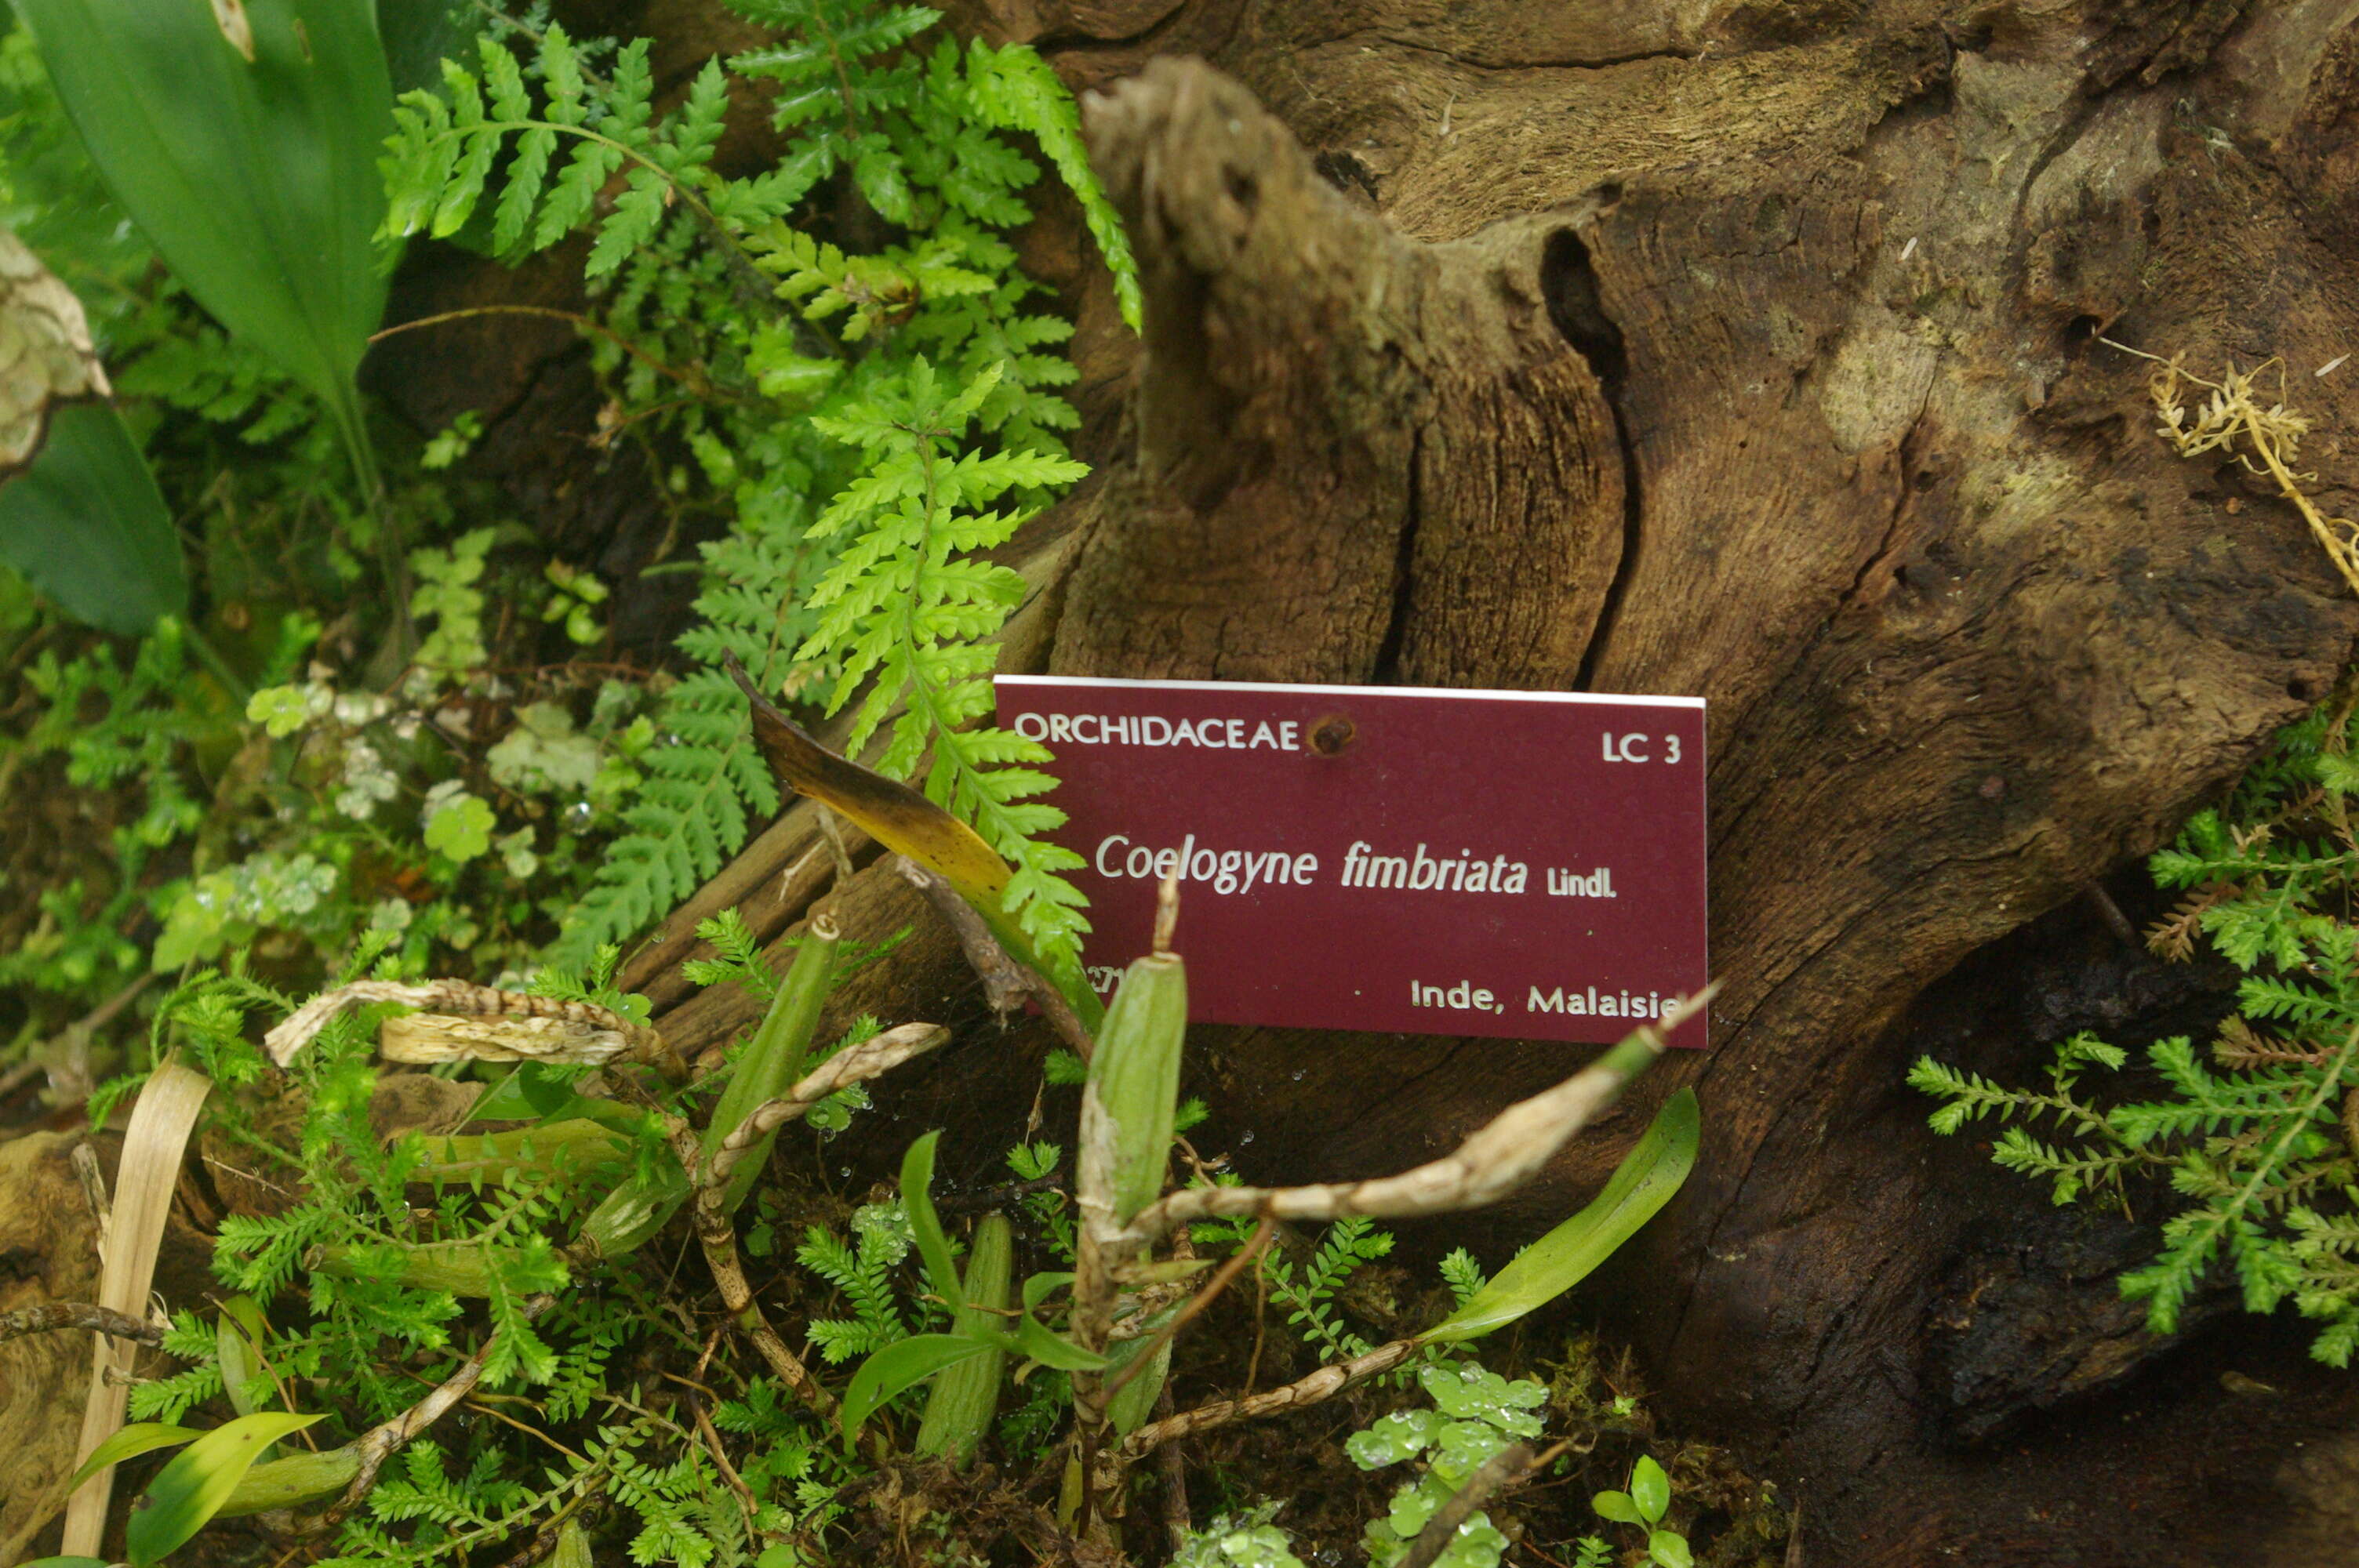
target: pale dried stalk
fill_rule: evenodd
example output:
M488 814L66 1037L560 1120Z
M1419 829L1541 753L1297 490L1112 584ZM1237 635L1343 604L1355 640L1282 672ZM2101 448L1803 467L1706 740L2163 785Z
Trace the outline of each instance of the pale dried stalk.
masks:
M1401 1338L1341 1362L1330 1364L1292 1383L1245 1399L1213 1401L1140 1427L1100 1458L1096 1486L1101 1492L1118 1487L1124 1469L1164 1444L1236 1422L1277 1414L1328 1400L1353 1384L1390 1370L1415 1354L1420 1341Z
M1666 1050L1665 1033L1704 1009L1717 987L1674 1004L1658 1025L1643 1025L1583 1071L1545 1092L1510 1107L1444 1157L1394 1176L1356 1182L1269 1189L1243 1186L1205 1186L1172 1193L1139 1214L1129 1228L1108 1239L1124 1245L1147 1244L1194 1220L1237 1216L1266 1216L1282 1220L1330 1221L1353 1216L1400 1217L1459 1211L1495 1203L1526 1184L1576 1132L1614 1104L1624 1088Z
M785 1095L756 1106L720 1144L700 1182L704 1193L716 1195L725 1189L738 1163L755 1144L787 1122L801 1118L814 1106L849 1086L870 1079L948 1043L951 1032L940 1025L919 1022L897 1026L834 1054L806 1076Z
M837 1402L767 1322L744 1273L733 1225L722 1204L727 1180L702 1167L703 1154L698 1133L684 1119L668 1116L665 1127L676 1157L699 1190L691 1213L693 1225L724 1306L777 1377L823 1421L833 1421L838 1408Z
M157 1257L189 1138L212 1083L205 1076L168 1057L141 1089L126 1130L117 1177L102 1276L99 1306L135 1318L145 1314ZM122 1426L136 1346L101 1337L94 1346L93 1367L77 1454L77 1464ZM98 1555L113 1487L114 1466L94 1473L70 1498L60 1554L86 1557Z
M2249 471L2272 478L2283 498L2294 505L2348 585L2359 592L2359 520L2323 513L2302 487L2318 476L2296 471L2300 440L2313 428L2310 419L2284 404L2284 362L2274 356L2245 373L2230 362L2216 384L2187 371L2177 355L2168 360L2104 338L2108 345L2158 365L2148 383L2149 394L2163 422L2155 431L2185 458L2214 450L2226 451ZM2264 409L2254 392L2255 382L2272 367L2279 373L2278 399ZM2190 422L2180 395L2181 381L2210 393ZM2240 440L2260 462L2239 448Z
M603 1065L624 1056L653 1065L676 1081L685 1080L688 1067L655 1030L595 1004L532 995L450 979L414 984L367 980L342 986L316 997L265 1035L272 1059L283 1066L334 1019L354 1006L387 1001L434 1011L387 1020L380 1027L380 1049L388 1060L420 1064L463 1060L555 1062L569 1065Z

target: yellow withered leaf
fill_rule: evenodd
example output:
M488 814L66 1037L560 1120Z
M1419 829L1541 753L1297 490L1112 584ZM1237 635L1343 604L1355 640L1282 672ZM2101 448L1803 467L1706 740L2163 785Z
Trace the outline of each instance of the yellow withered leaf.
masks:
M937 871L968 900L995 909L1011 874L1007 864L976 832L917 791L831 752L791 721L762 695L733 655L725 666L751 701L756 741L770 768L786 787L830 807L880 843Z

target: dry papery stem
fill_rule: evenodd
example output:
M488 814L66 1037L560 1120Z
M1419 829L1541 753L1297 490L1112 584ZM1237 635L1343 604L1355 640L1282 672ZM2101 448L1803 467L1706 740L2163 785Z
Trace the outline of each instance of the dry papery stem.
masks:
M2245 372L2230 362L2217 383L2186 371L2179 355L2167 359L2104 338L2107 345L2157 364L2147 386L2163 423L2155 431L2185 458L2214 450L2227 451L2249 471L2272 477L2283 497L2296 507L2348 585L2359 592L2359 520L2325 514L2301 487L2316 482L2317 475L2295 470L2301 438L2312 429L2310 419L2285 406L2285 363L2276 355ZM2256 381L2274 368L2279 383L2277 400L2265 409L2253 391ZM2209 393L2190 423L2182 397L2182 382Z
M128 1316L144 1311L186 1148L212 1080L168 1057L142 1087L126 1129L111 1215L104 1234L100 1306ZM77 1455L83 1458L122 1426L134 1363L134 1345L98 1338ZM62 1556L92 1556L98 1553L115 1474L111 1465L88 1477L70 1497L60 1547Z
M1152 1244L1183 1224L1213 1217L1265 1215L1281 1220L1331 1221L1349 1217L1399 1217L1428 1216L1488 1206L1524 1185L1577 1132L1614 1102L1627 1084L1646 1070L1667 1048L1665 1034L1701 1011L1718 988L1675 1003L1659 1022L1640 1027L1586 1069L1549 1090L1510 1107L1442 1158L1388 1178L1293 1187L1203 1186L1172 1193L1141 1212L1128 1227L1107 1238L1113 1246Z
M836 1054L803 1077L787 1094L756 1107L705 1162L699 1136L682 1118L668 1118L667 1130L676 1154L697 1185L692 1221L723 1303L774 1372L823 1420L833 1420L838 1403L767 1322L746 1280L724 1199L732 1174L747 1152L764 1137L846 1087L870 1079L947 1043L951 1032L936 1023L908 1023L886 1032Z
M744 1272L734 1227L720 1200L726 1182L699 1169L702 1152L697 1132L682 1119L669 1118L667 1126L675 1153L700 1188L692 1211L693 1226L724 1306L773 1372L824 1422L834 1420L839 1405L767 1321Z
M377 981L353 982L318 995L264 1036L272 1059L283 1067L329 1023L353 1007L373 1003L398 1003L432 1011L387 1020L379 1027L380 1051L389 1060L423 1064L463 1060L530 1061L603 1065L623 1056L652 1065L676 1083L687 1079L688 1066L654 1029L596 1004L538 996L452 979L438 979L417 984Z

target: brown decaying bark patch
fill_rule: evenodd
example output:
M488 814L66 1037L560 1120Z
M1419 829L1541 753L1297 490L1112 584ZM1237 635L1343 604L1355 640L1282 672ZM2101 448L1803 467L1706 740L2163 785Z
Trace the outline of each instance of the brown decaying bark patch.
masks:
M1085 386L1136 390L1102 482L1014 551L1039 588L1008 665L1085 674L1701 692L1712 706L1717 1048L1665 1072L1605 1127L1627 1134L1681 1080L1704 1097L1707 1148L1691 1187L1615 1266L1598 1298L1638 1336L1674 1417L1742 1445L1809 1498L1814 1562L2028 1561L2190 1562L2190 1552L2258 1551L2249 1534L2190 1535L2204 1498L2267 1481L2271 1451L2346 1405L2234 1406L2235 1473L2201 1469L2184 1440L2128 1435L2109 1406L2024 1462L1951 1448L1927 1342L1962 1235L2031 1214L2037 1193L1964 1180L1900 1085L1903 1012L1959 963L2152 847L2333 679L2359 619L2297 516L2247 475L2181 461L2147 433L2144 366L2093 342L2099 333L2202 364L2285 356L2326 439L2311 454L2328 498L2359 481L2359 376L2309 377L2358 341L2359 20L2343 2L1934 5L1930 0L1715 0L1537 10L1499 0L1091 5L1007 0L966 19L1041 42L1077 84L1126 82L1092 117L1098 160L1138 240L1149 294L1144 354L1129 361L1096 294L1082 299ZM1413 1164L1561 1072L1561 1047L1207 1029L1201 1083L1256 1177L1298 1180ZM905 1016L975 1017L953 945L874 868L837 895L855 933L917 922L917 935L853 997ZM951 1052L904 1107L906 1130L959 1112L983 1141L1024 1114L1005 1060L1028 1035ZM1577 1147L1494 1219L1495 1239L1529 1234L1593 1189L1617 1152L1611 1139ZM2073 1363L2109 1387L2151 1359L2110 1339ZM718 1035L739 1022L726 1000L697 998L664 1023ZM747 888L785 866L783 831L734 873ZM2125 1487L2172 1512L2133 1527L2115 1504Z

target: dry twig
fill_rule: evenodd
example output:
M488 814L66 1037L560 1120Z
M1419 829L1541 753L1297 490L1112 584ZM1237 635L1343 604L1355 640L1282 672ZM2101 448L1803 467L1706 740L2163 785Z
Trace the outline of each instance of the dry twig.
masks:
M360 1463L357 1474L335 1504L305 1526L307 1533L323 1532L337 1526L367 1494L386 1461L472 1393L480 1379L496 1339L495 1330L459 1368L410 1409L364 1433L351 1444ZM541 1315L556 1303L555 1294L540 1293L520 1303L519 1312L527 1323Z
M419 1063L466 1060L558 1062L571 1065L604 1065L623 1056L654 1065L674 1082L686 1081L688 1066L654 1029L595 1004L537 996L448 979L415 984L364 980L336 988L314 998L264 1036L272 1059L283 1067L332 1021L354 1006L387 1001L431 1011L387 1020L379 1027L380 1049L388 1060Z
M784 1095L756 1106L721 1143L700 1181L704 1192L716 1200L746 1152L779 1127L806 1114L812 1107L847 1087L878 1076L915 1057L936 1050L950 1039L950 1031L940 1025L921 1022L902 1025L841 1051L820 1065Z
M71 1329L84 1329L150 1346L160 1344L163 1332L159 1326L97 1304L70 1302L51 1302L0 1314L0 1342L34 1334Z
M1163 1444L1240 1421L1277 1414L1328 1400L1353 1384L1392 1369L1416 1352L1419 1342L1414 1339L1395 1340L1358 1357L1326 1366L1294 1382L1245 1399L1217 1400L1138 1428L1117 1446L1103 1454L1097 1473L1097 1489L1104 1490L1118 1485L1123 1470Z
M690 1177L701 1186L692 1212L695 1231L725 1308L776 1375L823 1421L834 1420L838 1404L766 1320L744 1272L733 1224L719 1199L727 1184L701 1169L701 1147L695 1130L682 1119L671 1118L668 1128L675 1152Z

